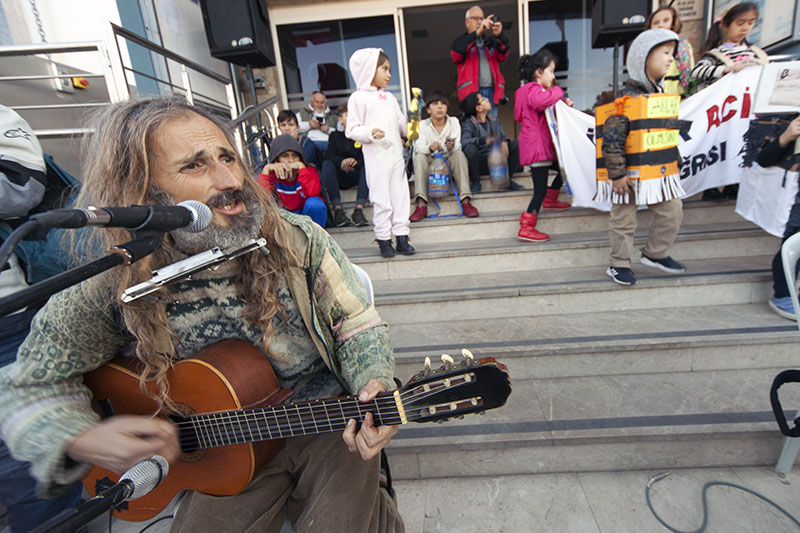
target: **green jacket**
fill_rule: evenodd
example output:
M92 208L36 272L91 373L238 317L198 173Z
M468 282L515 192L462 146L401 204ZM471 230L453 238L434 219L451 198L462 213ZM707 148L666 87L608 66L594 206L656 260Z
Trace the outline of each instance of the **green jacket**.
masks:
M16 362L0 370L0 431L15 458L32 462L32 473L39 483L39 493L54 496L60 488L81 478L90 466L77 463L64 455L69 442L100 420L90 407L91 392L83 385L82 375L99 367L112 358L127 341L109 302L115 302L115 296L95 278L56 294L34 318L31 333L20 348ZM366 291L343 251L327 233L309 219L281 210L290 242L303 262L302 267L295 267L284 273L294 300L321 356L343 385L353 393L360 391L370 379L377 379L393 389L394 360L388 330L367 298Z

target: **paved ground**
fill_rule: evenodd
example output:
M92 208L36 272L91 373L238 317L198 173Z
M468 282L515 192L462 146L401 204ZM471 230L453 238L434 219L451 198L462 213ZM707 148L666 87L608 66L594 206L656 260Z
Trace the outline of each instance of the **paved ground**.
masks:
M648 481L656 472L630 471L626 472L576 473L409 481L397 482L399 503L409 533L524 532L609 532L619 533L668 531L656 521L647 508L644 491ZM652 486L651 497L655 508L672 527L681 530L695 530L702 522L701 488L707 481L718 480L743 485L772 499L800 520L800 469L782 479L768 467L744 467L678 470ZM716 486L709 489L709 523L706 532L787 532L800 530L790 519L757 497L733 488Z
M644 492L648 480L659 472L627 471L619 472L548 474L396 482L400 509L405 519L408 533L530 532L587 533L597 532L632 533L668 531L655 520L647 507ZM714 480L725 481L748 487L775 501L800 520L800 467L783 479L767 467L675 470L672 475L654 484L651 493L654 507L672 527L684 531L697 529L702 521L701 488L706 482ZM772 533L800 531L798 527L776 509L754 496L732 488L715 486L708 491L709 514L708 533L767 532ZM116 533L137 533L147 524L115 522L112 531ZM167 532L171 520L165 520L148 529L148 533ZM92 525L88 533L107 532L107 521L101 520Z

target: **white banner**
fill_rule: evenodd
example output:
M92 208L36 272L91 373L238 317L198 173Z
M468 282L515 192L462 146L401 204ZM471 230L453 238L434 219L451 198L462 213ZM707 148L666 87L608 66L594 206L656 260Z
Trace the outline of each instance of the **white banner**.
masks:
M682 157L681 166L681 183L688 196L716 187L740 182L742 170L742 156L744 152L744 136L753 117L752 111L753 97L762 67L749 67L736 74L725 76L709 87L683 101L680 105L680 119L693 121L688 139L680 143L679 148Z
M752 117L753 92L758 81L761 67L749 67L736 74L725 76L710 87L683 101L680 106L680 118L692 122L691 128L679 146L681 156L681 183L688 197L709 188L740 182L744 170L741 166L744 149L744 137ZM593 201L596 190L594 129L595 125L594 117L558 102L555 106L555 121L552 112L548 108L548 121L563 173L573 193L573 205L608 211L611 205Z
M783 237L785 226L798 191L798 181L800 174L796 171L788 171L778 166L763 168L754 162L751 168L743 168L736 208L736 213L764 229L769 233L777 237Z

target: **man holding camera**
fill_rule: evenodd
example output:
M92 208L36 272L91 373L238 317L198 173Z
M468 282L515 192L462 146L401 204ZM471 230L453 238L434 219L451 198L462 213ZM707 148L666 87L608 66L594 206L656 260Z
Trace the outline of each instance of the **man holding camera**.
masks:
M325 152L327 149L329 133L336 130L337 124L337 115L329 108L325 94L320 91L315 91L312 95L310 104L299 111L300 122L299 123L301 134L306 134L310 140L314 143L321 152Z
M510 51L508 38L503 34L503 24L495 15L491 14L485 17L482 8L476 5L467 10L465 20L466 32L454 40L451 46L451 56L458 69L457 87L459 101L463 101L465 97L478 91L491 102L492 107L488 114L496 118L498 104L505 99L505 81L498 64L505 61Z

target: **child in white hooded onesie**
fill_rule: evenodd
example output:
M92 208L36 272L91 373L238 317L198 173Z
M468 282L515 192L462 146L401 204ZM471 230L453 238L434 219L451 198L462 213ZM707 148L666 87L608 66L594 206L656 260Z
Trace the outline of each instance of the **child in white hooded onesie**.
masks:
M373 205L373 224L381 255L387 258L396 255L391 240L392 235L396 236L397 252L409 256L416 250L408 243L410 198L401 137L406 131L406 120L394 95L385 90L391 77L389 59L381 48L364 48L356 51L349 60L350 71L356 83L357 89L349 98L346 137L363 144L365 167L370 200Z

